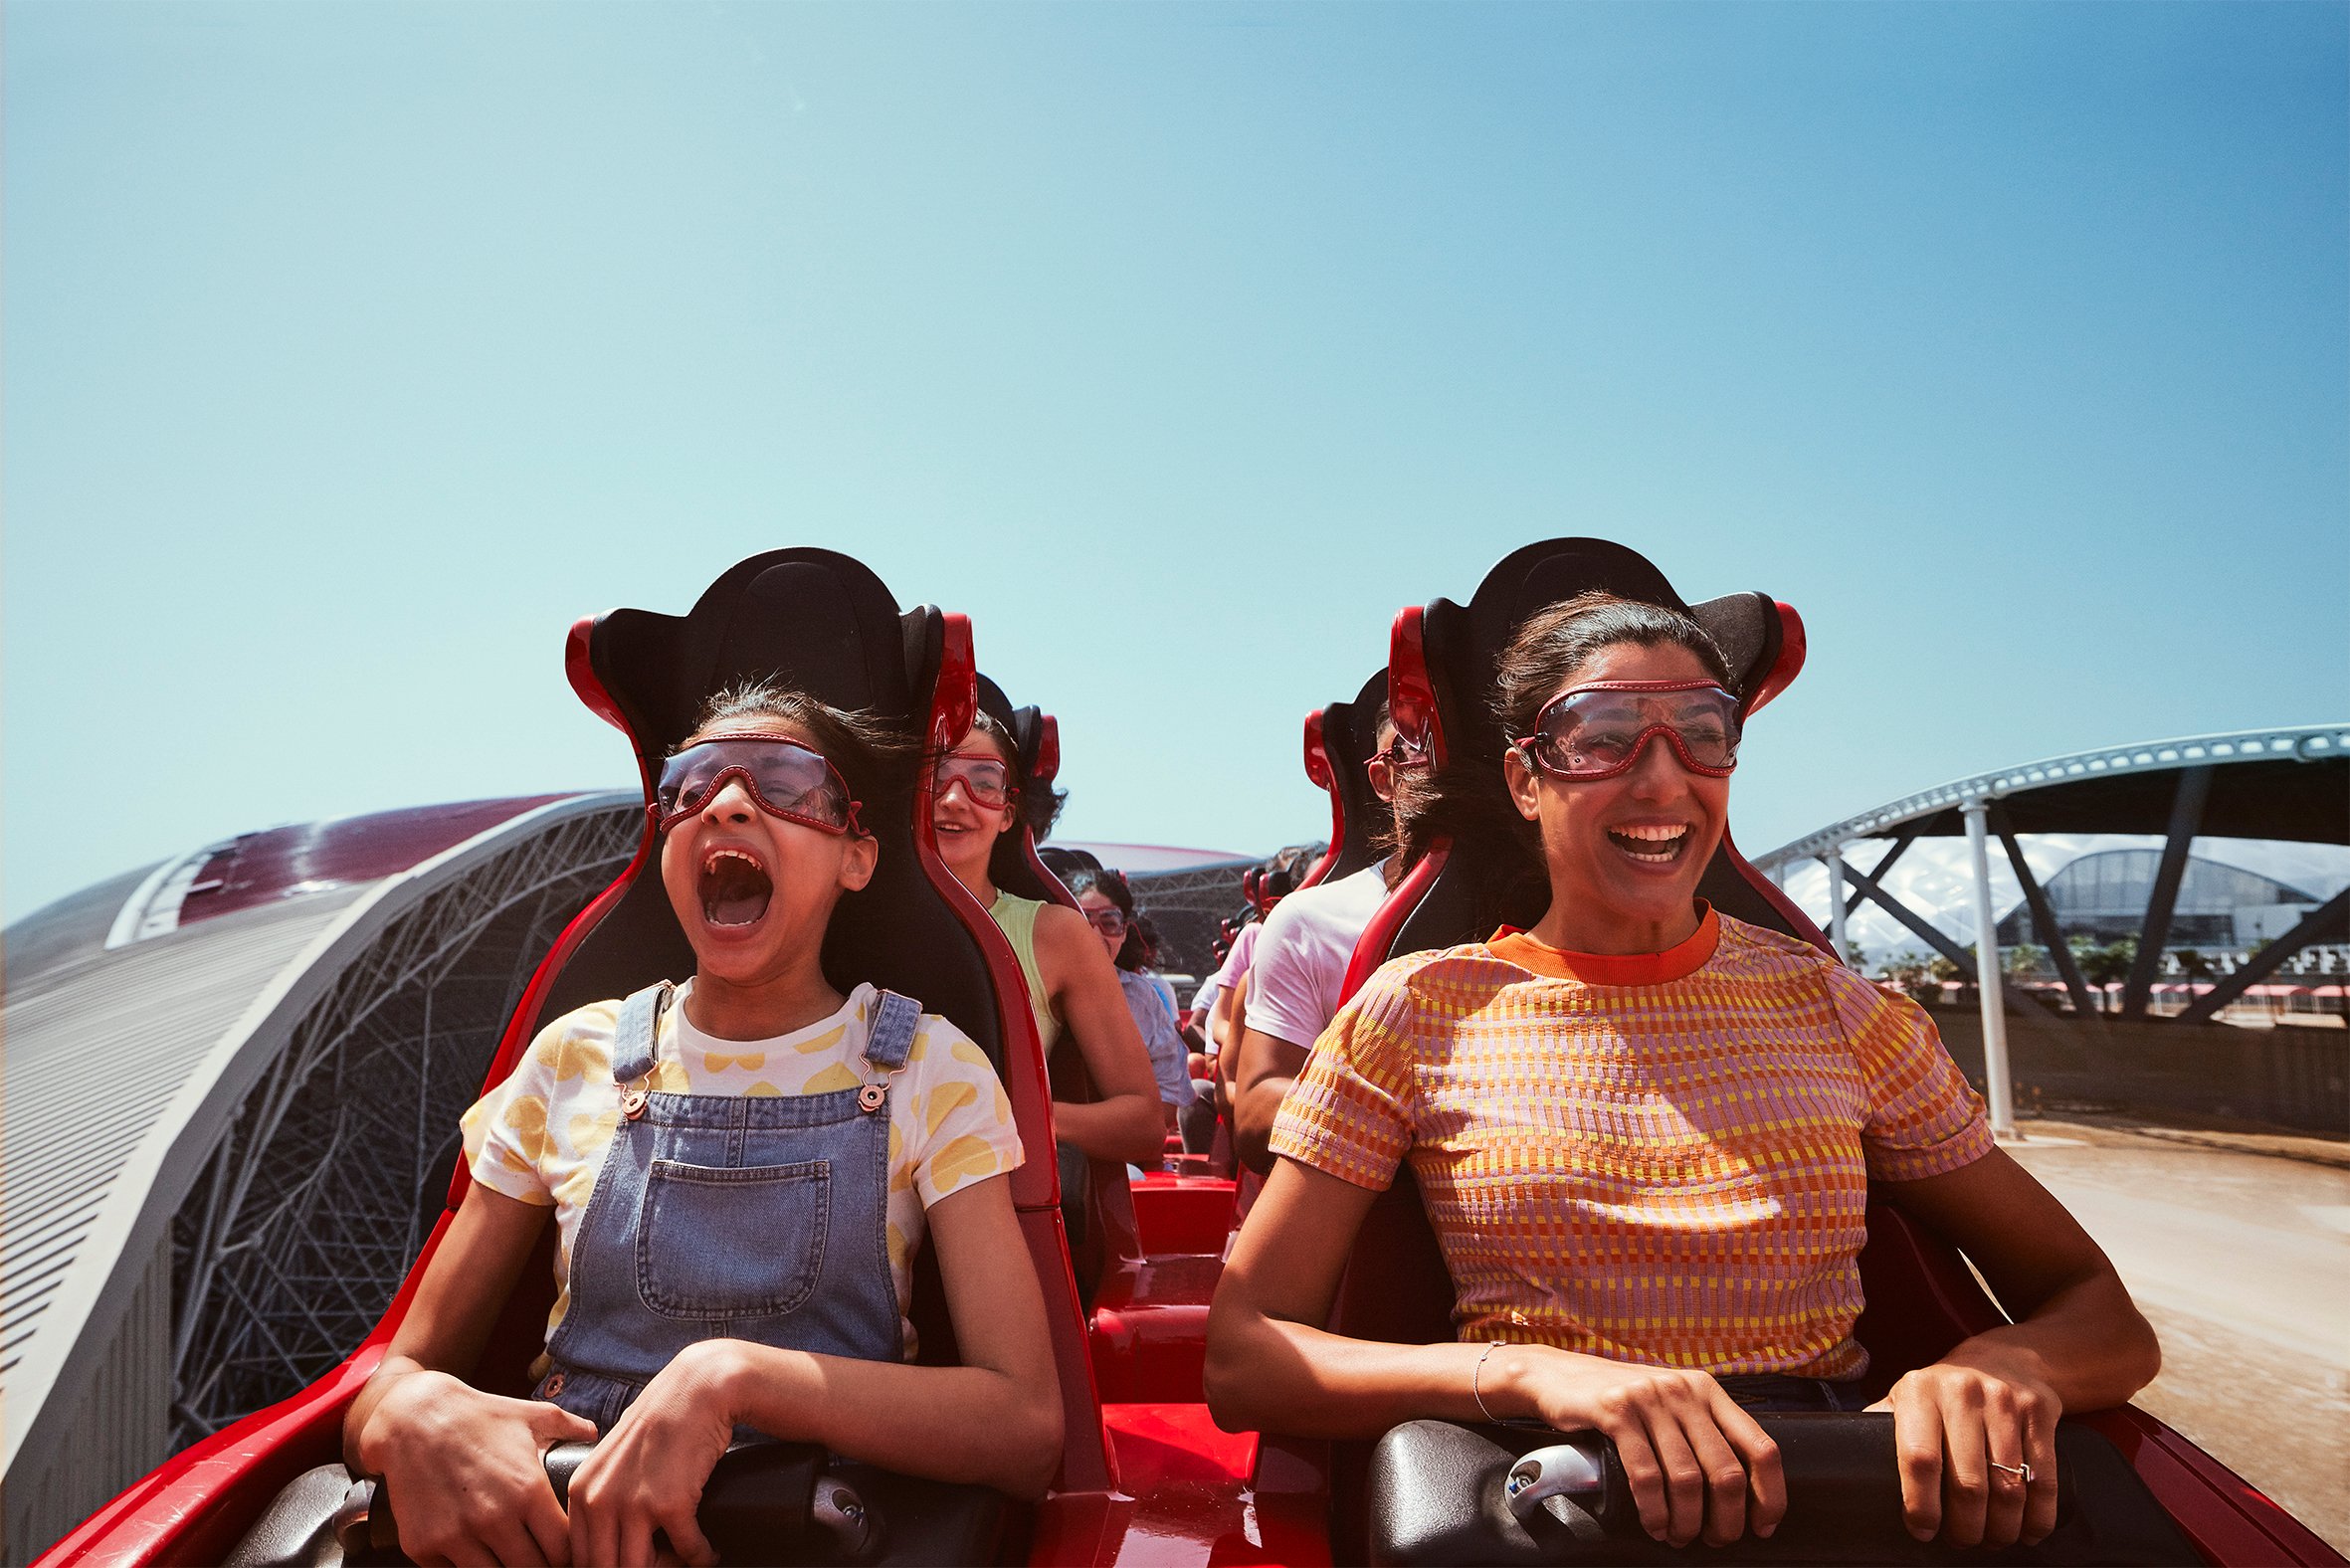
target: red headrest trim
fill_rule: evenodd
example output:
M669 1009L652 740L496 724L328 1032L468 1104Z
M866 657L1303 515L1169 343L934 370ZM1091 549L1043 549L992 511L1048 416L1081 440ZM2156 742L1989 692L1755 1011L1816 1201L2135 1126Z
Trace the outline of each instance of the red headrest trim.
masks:
M1443 767L1449 756L1425 651L1422 606L1409 606L1399 611L1392 625L1389 667L1389 709L1399 732L1412 732L1426 737L1433 766Z

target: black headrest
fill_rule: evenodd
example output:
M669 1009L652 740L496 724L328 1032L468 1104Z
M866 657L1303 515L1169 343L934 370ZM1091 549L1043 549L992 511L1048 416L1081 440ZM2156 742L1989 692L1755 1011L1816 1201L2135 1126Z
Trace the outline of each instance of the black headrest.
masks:
M1071 884L1080 877L1101 874L1106 869L1092 852L1053 845L1039 847L1037 854L1047 869L1065 884Z
M815 547L769 551L741 562L713 582L685 617L620 608L595 619L590 637L589 665L652 769L689 730L696 713L712 693L738 681L774 678L834 705L914 724L911 662L936 667L935 610L925 608L901 617L896 602L879 578L854 558Z
M1021 775L1032 800L1051 789L1059 764L1057 735L1050 716L1034 705L1014 707L998 684L982 674L977 677L978 708L999 722L1012 735ZM1017 896L1050 902L1074 901L1051 870L1041 861L1025 807L1013 831L1000 837L990 854L989 875L998 889Z
M1022 777L1050 786L1051 772L1037 781L1046 726L1045 716L1040 709L1032 705L1015 708L1000 686L982 673L977 678L977 705L1012 735Z
M1528 616L1548 605L1595 589L1683 611L1698 621L1721 648L1742 703L1749 712L1793 679L1794 668L1781 668L1785 634L1779 605L1767 594L1744 592L1690 606L1653 564L1633 549L1598 538L1567 538L1525 546L1489 570L1467 606L1436 599L1417 617L1416 656L1436 702L1435 722L1450 761L1489 775L1496 794L1504 788L1499 765L1504 741L1492 707L1501 651ZM1550 893L1542 870L1490 845L1457 847L1388 948L1394 955L1488 937L1498 924L1531 926L1546 909ZM1700 882L1700 893L1726 914L1810 940L1817 936L1801 916L1770 896L1726 837ZM1396 667L1399 681L1411 681L1406 654L1414 642L1408 611L1398 624Z
M1322 710L1321 735L1342 828L1331 863L1319 880L1324 883L1353 874L1380 862L1392 820L1390 808L1372 791L1367 772L1368 761L1377 749L1377 730L1387 697L1387 671L1383 668L1370 678L1352 700L1330 704Z
M867 711L919 739L935 726L939 712L968 714L971 692L946 689L946 682L970 679L962 661L946 674L947 619L932 606L899 614L894 596L864 564L834 551L797 547L753 556L719 577L683 618L630 608L615 610L573 629L569 659L571 682L585 702L628 733L650 780L712 692L739 681L774 678L839 708ZM844 992L865 981L909 995L963 1029L1002 1067L999 1016L985 958L921 869L912 837L910 771L883 801L869 802L861 821L881 844L876 876L867 888L844 897L834 915L822 956L827 979ZM583 941L549 988L541 1019L582 1003L628 993L659 978L683 979L693 960L664 891L655 857L647 856L622 898Z
M1500 755L1503 740L1490 710L1495 673L1502 650L1526 619L1541 608L1593 590L1678 610L1695 618L1723 651L1737 695L1751 705L1778 660L1782 633L1775 603L1767 594L1744 592L1690 606L1651 562L1629 547L1596 538L1565 538L1525 546L1505 557L1488 572L1466 607L1440 597L1426 608L1424 626L1430 676L1438 696L1448 747L1454 757Z

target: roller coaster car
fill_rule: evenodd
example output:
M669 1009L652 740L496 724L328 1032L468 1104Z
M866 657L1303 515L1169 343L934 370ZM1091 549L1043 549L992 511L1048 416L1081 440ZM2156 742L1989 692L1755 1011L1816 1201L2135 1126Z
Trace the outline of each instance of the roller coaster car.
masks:
M735 1559L1205 1565L1361 1561L1376 1547L1397 1560L1650 1560L1653 1546L1608 1534L1605 1455L1585 1513L1602 1528L1561 1536L1502 1507L1520 1439L1440 1423L1398 1429L1380 1451L1219 1432L1199 1398L1195 1344L1201 1282L1121 1237L1082 1308L1062 1229L1046 1066L1009 945L936 859L926 773L905 813L872 813L883 850L874 884L838 911L823 959L837 987L867 980L911 994L967 1032L998 1066L1030 1160L1010 1179L1020 1228L1043 1289L1067 1418L1060 1473L1038 1504L847 1466L805 1449L752 1455L760 1474L715 1476L709 1492L747 1503L727 1548ZM620 610L572 629L569 670L581 698L629 735L648 776L706 691L732 678L778 673L830 701L897 716L941 748L965 733L979 696L967 622L926 607L900 615L888 591L856 561L822 550L785 550L755 557L723 575L685 618ZM49 1550L44 1565L297 1561L321 1565L367 1555L339 1459L343 1413L382 1355L447 1225L446 1216L374 1332L341 1366L309 1388L176 1456ZM1493 651L1523 610L1599 584L1678 603L1645 560L1598 541L1565 541L1512 555L1465 609L1441 601L1398 618L1390 689L1401 720L1436 746L1468 744ZM2210 1562L2340 1562L2323 1543L2158 1421L2126 1409L2075 1422L2158 1499L2162 1523ZM565 930L524 991L489 1075L502 1078L541 1022L578 1003L625 993L690 961L655 875L650 831L634 864ZM1870 1305L1859 1325L1881 1378L1926 1361L1998 1315L1953 1255L1879 1205L1860 1264ZM1341 1289L1332 1326L1367 1338L1449 1338L1451 1285L1415 1196L1405 1184L1373 1208ZM1465 850L1424 862L1366 931L1356 971L1395 951L1485 934L1519 888ZM1792 679L1801 662L1800 622L1758 595L1696 607L1732 654L1749 713ZM551 1301L551 1227L475 1372L481 1386L521 1394ZM1815 1512L1836 1526L1839 1470L1869 1438L1815 1426L1811 1442L1783 1436L1793 1493L1827 1497ZM1704 887L1730 913L1820 939L1726 845ZM917 1262L913 1309L924 1361L950 1362L955 1350L934 1269ZM1003 884L1044 897L1059 885L1039 868ZM1799 1464L1799 1451L1827 1455L1827 1489ZM1163 1337L1152 1340L1149 1306L1164 1300ZM1185 1286L1160 1295L1146 1269Z
M1416 1421L1371 1444L1297 1443L1265 1435L1256 1475L1261 1486L1324 1499L1335 1560L1396 1562L1845 1561L1987 1560L1992 1554L1914 1543L1898 1527L1900 1493L1887 1415L1808 1415L1765 1420L1780 1442L1790 1484L1790 1515L1774 1539L1672 1552L1642 1536L1597 1440L1583 1440L1589 1490L1544 1511L1507 1505L1524 1481L1527 1450L1560 1465L1562 1436ZM1792 607L1749 593L1688 606L1644 557L1604 540L1568 539L1527 547L1498 563L1466 607L1443 599L1399 614L1391 638L1391 706L1400 728L1421 740L1434 759L1488 763L1498 781L1500 739L1488 709L1500 647L1537 608L1594 588L1685 610L1707 628L1727 656L1746 717L1791 684L1805 660L1802 624ZM2264 1496L2155 1418L2133 1407L2066 1420L2060 1443L2066 1490L2058 1530L2038 1548L1996 1554L1996 1560L2051 1562L2340 1562L2341 1558ZM2005 1317L1956 1254L1879 1195L1868 1208L1868 1240L1860 1260L1867 1305L1855 1330L1871 1355L1872 1394ZM1466 845L1440 847L1413 870L1368 926L1348 970L1349 994L1388 956L1482 939L1502 923L1531 928L1547 907L1548 886L1507 856ZM1329 1328L1363 1339L1422 1343L1452 1338L1453 1285L1407 1167L1367 1217L1335 1298ZM1699 888L1724 913L1829 947L1819 930L1739 855L1726 833Z

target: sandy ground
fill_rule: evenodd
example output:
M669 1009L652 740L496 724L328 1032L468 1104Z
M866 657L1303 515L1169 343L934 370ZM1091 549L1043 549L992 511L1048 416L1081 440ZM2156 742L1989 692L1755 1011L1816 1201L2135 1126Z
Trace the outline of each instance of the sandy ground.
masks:
M2335 1547L2350 1553L2350 1171L2332 1165L2198 1145L2152 1133L2035 1121L2011 1152L2066 1204L2112 1259L2163 1340L2165 1370L2138 1401L2280 1502Z

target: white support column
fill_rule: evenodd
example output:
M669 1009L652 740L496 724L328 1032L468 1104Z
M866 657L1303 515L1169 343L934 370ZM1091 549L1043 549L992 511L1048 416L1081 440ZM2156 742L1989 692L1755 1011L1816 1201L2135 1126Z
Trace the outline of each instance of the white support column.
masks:
M1962 802L1972 868L1972 899L1977 936L1976 960L1991 1131L2000 1140L2016 1140L2011 1073L2007 1045L2002 971L1989 870L1986 805L1980 798Z
M1839 841L1820 857L1827 871L1830 905L1829 931L1839 962L1850 962L1848 941L1846 907L1848 896L1842 857L1843 843Z

